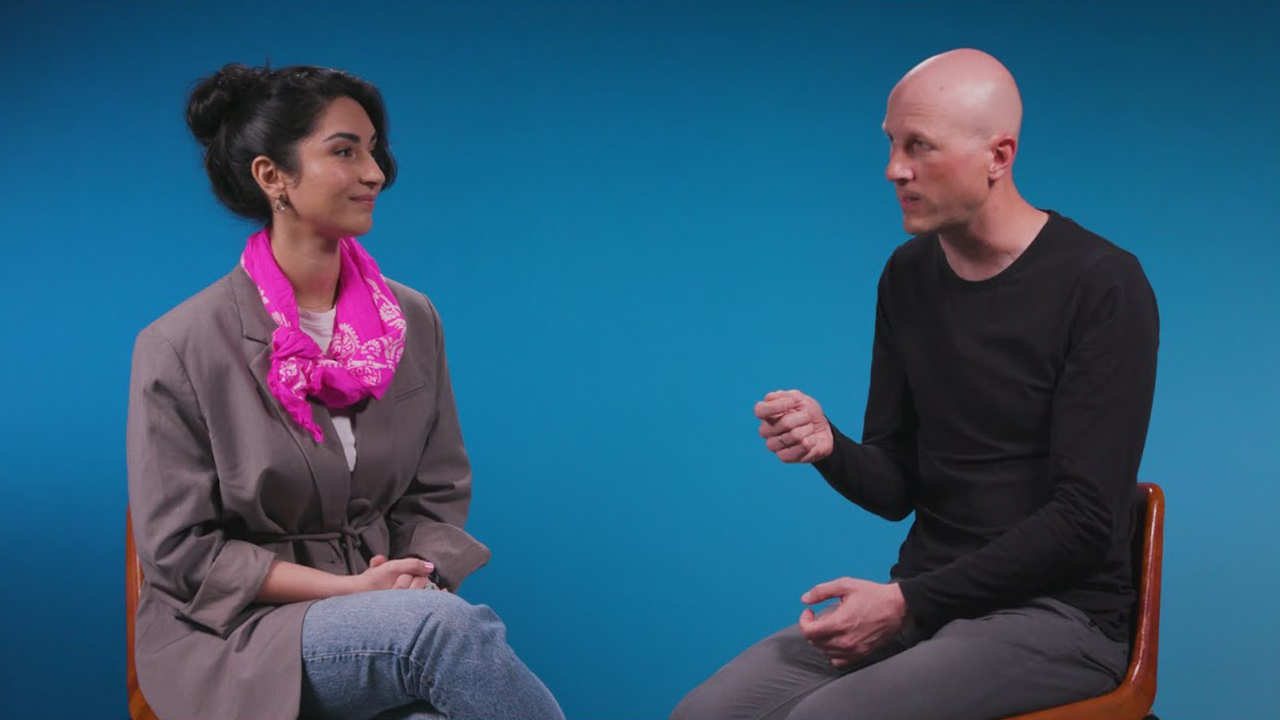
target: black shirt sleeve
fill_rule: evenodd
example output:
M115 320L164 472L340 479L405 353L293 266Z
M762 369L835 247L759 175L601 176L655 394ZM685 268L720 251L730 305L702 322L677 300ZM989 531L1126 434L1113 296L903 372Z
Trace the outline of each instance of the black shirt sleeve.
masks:
M872 513L893 521L902 520L914 509L914 489L917 470L916 447L916 413L903 366L892 339L892 331L887 314L887 277L889 270L887 266L879 284L870 382L862 443L855 443L832 425L834 444L832 455L813 464L830 485L848 499Z
M1052 401L1050 449L1051 497L1042 507L981 548L945 565L901 582L901 588L913 616L936 622L979 614L1046 591L1095 567L1113 543L1131 508L1133 486L1146 437L1154 390L1158 337L1158 318L1154 295L1135 257L1118 251L1104 255L1080 276L1066 357Z

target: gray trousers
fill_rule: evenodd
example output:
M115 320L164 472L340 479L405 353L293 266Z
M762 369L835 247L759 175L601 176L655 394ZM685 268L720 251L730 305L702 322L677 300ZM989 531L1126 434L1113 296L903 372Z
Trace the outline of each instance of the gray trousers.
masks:
M837 669L801 636L798 626L786 628L753 645L688 694L673 711L672 720L992 720L1097 696L1115 688L1128 670L1129 644L1108 639L1081 610L1056 599L1038 598L1021 607L997 611L975 619L952 621L928 638L909 625L891 641L854 666Z

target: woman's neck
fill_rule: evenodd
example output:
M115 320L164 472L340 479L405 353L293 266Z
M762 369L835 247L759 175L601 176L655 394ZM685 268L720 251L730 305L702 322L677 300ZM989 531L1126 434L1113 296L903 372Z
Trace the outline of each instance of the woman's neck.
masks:
M286 223L275 223L270 234L273 255L278 265L293 287L297 306L303 310L321 312L331 309L334 305L341 264L340 240L326 238L291 227Z

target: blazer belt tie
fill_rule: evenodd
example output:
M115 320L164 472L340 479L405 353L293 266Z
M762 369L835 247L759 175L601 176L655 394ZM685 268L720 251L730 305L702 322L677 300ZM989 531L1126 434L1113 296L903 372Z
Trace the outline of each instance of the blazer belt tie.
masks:
M250 533L246 539L256 544L263 543L297 542L312 541L338 541L348 573L353 575L357 573L351 559L357 552L361 534L380 518L376 515L357 528L347 523L340 530L311 533L283 534L261 533Z

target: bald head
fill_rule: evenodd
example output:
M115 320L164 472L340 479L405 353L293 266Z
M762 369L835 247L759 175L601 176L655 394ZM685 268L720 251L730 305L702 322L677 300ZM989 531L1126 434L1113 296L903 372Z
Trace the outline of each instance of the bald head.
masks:
M977 50L959 49L934 56L917 65L900 80L889 96L883 128L891 144L885 178L894 184L903 210L904 228L914 234L936 231L965 234L1018 220L1038 211L1023 201L1014 184L1012 169L1017 152L1022 108L1017 86L1008 70L992 56Z
M890 95L889 104L899 103L906 108L918 109L944 119L956 130L970 132L976 136L1009 135L1016 139L1020 131L1022 104L1017 86L1010 72L991 55L975 49L957 49L928 58L908 72L896 85Z

